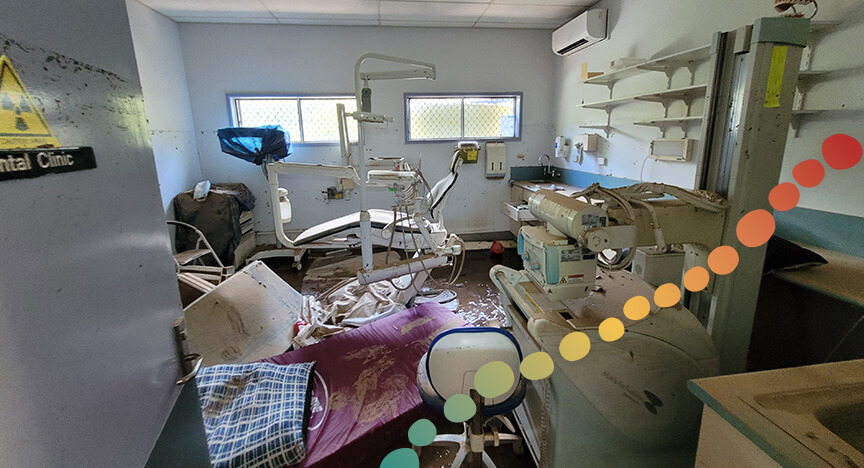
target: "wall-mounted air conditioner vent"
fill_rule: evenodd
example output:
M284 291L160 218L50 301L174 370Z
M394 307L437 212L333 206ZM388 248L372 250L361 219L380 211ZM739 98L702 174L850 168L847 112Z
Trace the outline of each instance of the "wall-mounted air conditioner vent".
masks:
M552 33L552 47L554 52L559 55L569 55L588 47L607 38L607 9L594 9L586 12L562 26Z

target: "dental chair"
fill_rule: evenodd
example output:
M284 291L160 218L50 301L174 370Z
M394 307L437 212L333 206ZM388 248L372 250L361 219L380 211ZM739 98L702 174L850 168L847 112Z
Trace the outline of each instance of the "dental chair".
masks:
M428 219L415 217L403 212L397 212L394 221L394 211L379 209L368 210L371 217L372 231L372 240L374 245L387 246L410 251L415 251L421 248L419 236L421 232L417 225L418 218L435 242L440 243L448 234L444 227L442 214L447 198L457 181L459 171L463 162L458 152L452 156L448 166L448 173L433 186L425 198ZM359 245L360 239L360 211L306 229L293 240L292 248L305 247L312 248L330 244L336 239L355 240ZM388 175L399 171L382 171L370 170L369 180L386 180Z
M514 425L505 415L521 404L526 393L526 382L519 372L522 355L520 347L512 335L499 328L474 327L451 329L440 334L432 342L418 365L418 387L422 401L442 413L447 399L457 394L470 395L477 406L477 411L471 419L463 424L465 428L461 434L437 435L430 446L458 446L458 451L451 468L459 468L470 453L472 466L496 467L484 449L487 444L498 446L502 443L512 444L516 455L524 452L523 440L516 432ZM502 361L509 365L517 378L509 391L496 398L484 398L474 389L474 375L483 365L495 361ZM498 421L512 433L499 433L497 427L489 424L494 420Z

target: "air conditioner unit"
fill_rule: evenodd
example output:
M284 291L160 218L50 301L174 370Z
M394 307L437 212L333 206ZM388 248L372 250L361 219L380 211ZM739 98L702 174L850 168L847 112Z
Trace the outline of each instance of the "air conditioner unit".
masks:
M565 24L553 32L552 37L552 49L558 55L564 56L572 54L607 38L607 9L593 9L586 12Z

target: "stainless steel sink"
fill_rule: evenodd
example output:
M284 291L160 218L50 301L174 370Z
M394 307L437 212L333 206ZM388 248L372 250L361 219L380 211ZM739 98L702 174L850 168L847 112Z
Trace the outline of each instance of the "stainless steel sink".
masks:
M847 405L843 405L824 409L816 413L816 419L829 430L860 452L864 454L864 402L857 402Z
M860 460L864 457L864 383L858 382L848 384L775 392L753 396L754 402L763 409L762 414L787 433L797 436L801 442L817 452L826 452L831 456L844 455ZM859 453L853 452L832 441L841 440Z

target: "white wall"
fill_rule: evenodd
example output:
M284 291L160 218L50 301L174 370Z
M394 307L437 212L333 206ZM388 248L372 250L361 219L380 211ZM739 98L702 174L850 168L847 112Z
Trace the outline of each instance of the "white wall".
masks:
M567 135L593 132L578 127L605 123L605 112L576 107L579 103L609 99L606 87L580 84L581 63L587 61L592 72L607 69L610 61L622 57L653 58L710 44L714 31L729 30L751 23L759 17L776 15L771 1L738 0L721 2L705 0L642 0L638 2L619 0L603 0L595 6L609 9L610 39L576 54L556 60L555 105L556 133ZM864 141L864 73L864 56L854 44L864 43L864 8L859 0L836 0L832 2L820 2L821 9L816 20L844 19L843 25L825 34L814 49L812 69L848 70L826 78L813 87L807 97L806 108L821 109L845 109L834 114L824 114L807 119L798 139L790 133L780 180L791 181L792 166L806 159L819 158L823 140L834 133L847 133ZM587 156L583 166L561 160L555 162L562 167L593 173L639 180L651 139L661 137L658 129L634 126L631 122L661 116L664 109L657 103L641 102L614 109L612 117L613 135L601 143L601 150L595 155L608 157L608 166L597 166L595 157ZM864 177L864 165L854 169L840 173L829 171L826 181L818 189L804 191L800 206L815 209L864 217L864 204L860 203L859 181ZM692 188L696 169L694 163L648 162L644 166L644 178ZM666 77L661 72L630 77L616 85L615 96L623 96L666 88ZM673 79L673 87L688 86L690 73L680 69ZM696 83L707 81L707 66L697 69ZM683 115L683 105L679 102L670 111L670 116ZM699 100L691 115L701 115L703 103ZM681 130L671 129L666 137L680 138ZM698 139L700 127L693 126L689 137Z
M176 194L192 188L202 178L184 65L181 53L177 23L134 0L126 0L138 68L145 100L146 113L148 118L163 207L173 219L170 204Z
M457 29L198 24L179 24L180 34L204 177L214 182L243 182L259 197L255 213L257 231L273 231L265 180L259 167L221 153L215 131L230 125L226 93L353 93L353 69L356 59L365 52L376 52L436 63L438 75L437 81L373 81L373 110L396 117L394 123L367 131L368 156L404 156L413 164L423 154L423 171L430 184L442 176L453 151L453 144L404 144L403 92L523 92L523 141L507 143L508 165L534 165L541 154L552 151L553 70L555 57L550 50L550 31ZM444 214L449 230L460 233L500 231L508 230L507 219L498 211L498 202L509 197L508 179L486 180L482 165L465 165ZM358 200L325 202L321 191L334 183L335 179L283 176L280 184L289 190L295 218L286 228L303 228L358 210ZM296 147L291 162L339 163L338 145ZM390 208L392 198L382 191L370 195L371 207Z

